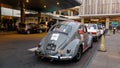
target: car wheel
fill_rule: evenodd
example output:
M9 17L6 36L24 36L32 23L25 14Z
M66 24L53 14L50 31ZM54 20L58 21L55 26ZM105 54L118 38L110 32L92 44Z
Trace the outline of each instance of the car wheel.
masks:
M77 62L81 59L82 53L81 47L79 47L79 49L76 55L73 59L73 61Z
M27 30L27 34L30 34L30 30Z

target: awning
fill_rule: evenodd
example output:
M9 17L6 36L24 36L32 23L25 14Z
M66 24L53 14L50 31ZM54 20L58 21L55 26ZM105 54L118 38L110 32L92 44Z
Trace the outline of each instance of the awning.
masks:
M81 3L77 0L27 0L29 1L27 4L26 0L23 0L23 2L24 2L26 7L25 8L29 10L32 10L44 12L50 12L62 9L71 8L72 7L79 6ZM13 6L15 8L20 8L20 0L0 0L1 3L7 4Z

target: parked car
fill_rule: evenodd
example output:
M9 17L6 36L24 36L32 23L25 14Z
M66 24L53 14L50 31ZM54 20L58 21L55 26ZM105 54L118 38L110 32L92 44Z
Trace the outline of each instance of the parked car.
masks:
M47 25L43 24L39 24L39 27L43 33L44 32L47 31Z
M23 23L19 23L19 25L17 27L17 32L20 33L25 33L29 34L34 33L41 33L42 31L38 26L37 24L33 23L29 23L27 24Z
M97 24L85 24L87 27L89 34L91 34L93 36L93 40L95 40L97 42L100 36L101 36L100 29L99 29Z
M97 24L98 26L99 31L100 29L100 34L103 35L105 31L105 26L103 24L99 23Z
M45 58L43 57L50 58L52 60L70 60L79 61L83 52L84 52L91 47L92 47L92 36L89 34L88 34L86 26L78 22L72 21L63 21L65 22L61 22L56 24L50 28L50 29L48 33L40 42L37 48L37 50L35 50L35 55L40 57Z

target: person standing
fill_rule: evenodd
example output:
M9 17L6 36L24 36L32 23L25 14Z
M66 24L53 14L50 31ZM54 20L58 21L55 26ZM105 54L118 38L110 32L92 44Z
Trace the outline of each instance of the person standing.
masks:
M49 31L49 30L55 23L55 22L51 17L47 25L48 29L46 30Z
M113 30L113 34L115 34L116 28L114 26Z

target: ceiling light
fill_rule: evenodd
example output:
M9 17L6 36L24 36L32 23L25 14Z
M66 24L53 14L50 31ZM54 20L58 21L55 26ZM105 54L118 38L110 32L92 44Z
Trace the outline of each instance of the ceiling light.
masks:
M29 0L26 0L27 3L29 3Z
M46 8L46 5L44 5L44 8Z
M58 5L61 3L57 2L57 6Z

